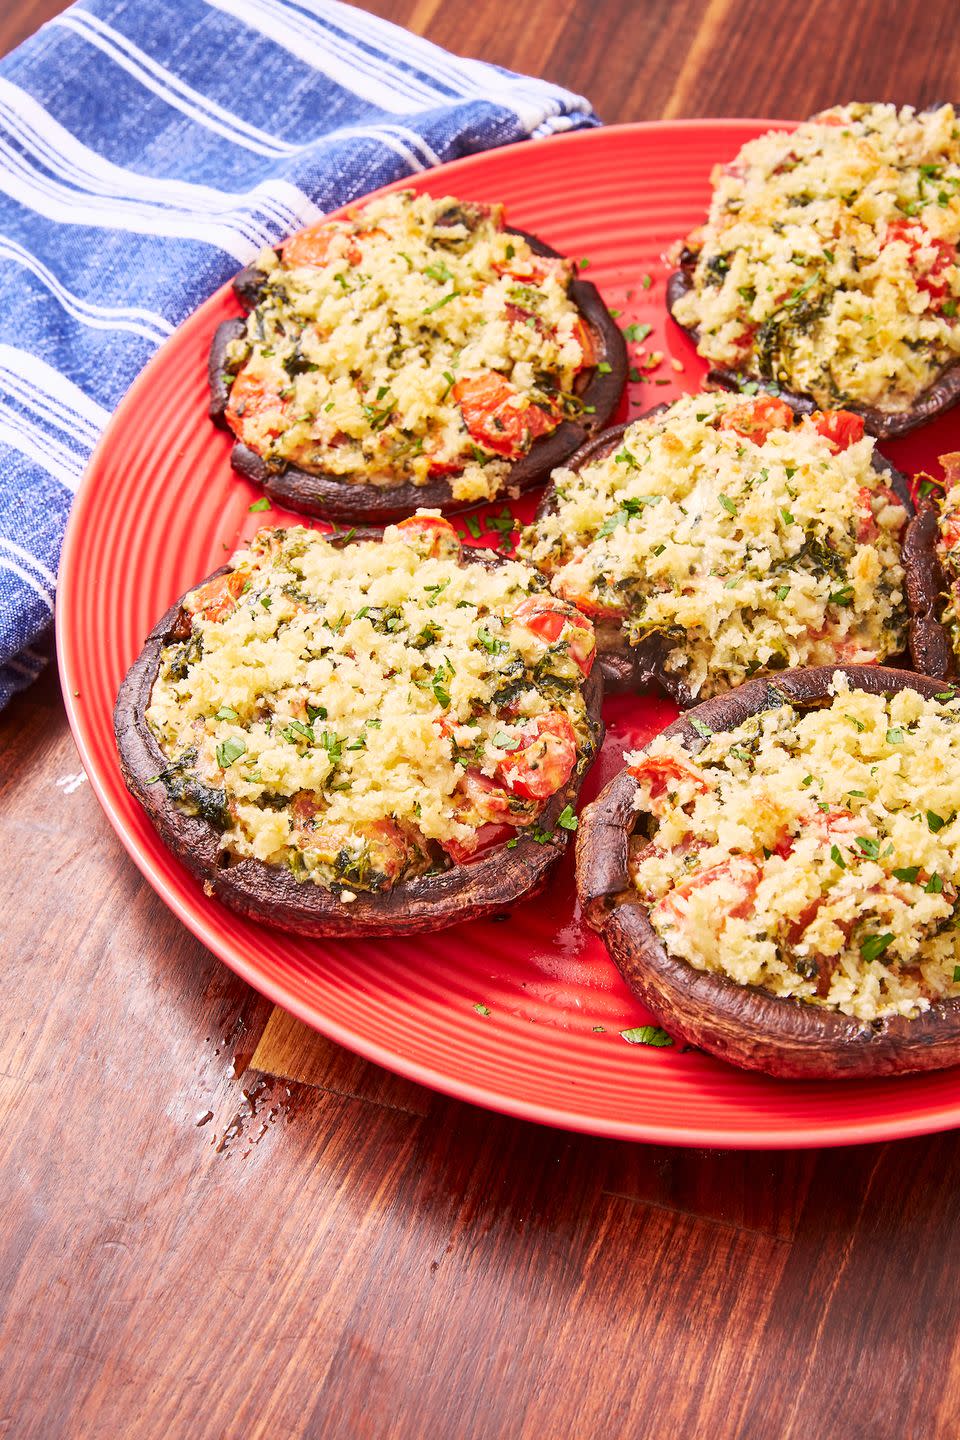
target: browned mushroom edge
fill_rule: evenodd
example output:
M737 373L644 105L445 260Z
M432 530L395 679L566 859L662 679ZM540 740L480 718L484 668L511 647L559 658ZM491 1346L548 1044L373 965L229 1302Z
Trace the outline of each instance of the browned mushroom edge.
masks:
M910 622L909 627L909 649L914 668L923 673L943 679L955 674L955 659L949 633L939 619L941 600L948 586L936 550L939 527L939 512L935 501L928 497L920 501L915 515L908 525L903 544L903 557Z
M854 402L844 402L842 408L861 416L869 433L879 439L897 438L909 432L950 408L960 400L960 360L944 368L937 380L921 393L910 407L893 414ZM799 414L806 414L820 408L811 396L791 391L766 378L745 371L718 368L708 371L707 383L722 388L737 391L749 382L763 392L780 396ZM674 316L675 303L695 286L693 275L697 257L695 252L685 248L681 253L679 267L669 277L666 289L666 305L672 319L689 337L695 345L699 345L699 333L696 327L683 326Z
M742 986L723 974L701 971L669 953L650 922L648 910L628 881L628 841L638 815L633 806L635 781L624 768L581 814L577 842L577 886L584 919L599 933L630 988L672 1036L742 1067L785 1078L835 1078L893 1075L941 1068L960 1062L960 1000L941 1001L913 1020L898 1016L868 1023L792 998L778 997L757 986ZM772 680L757 680L702 704L661 733L679 737L692 754L707 743L694 729L694 719L716 731L731 730L755 713L787 703L807 708L828 702L831 678L840 669L854 689L886 694L910 687L929 699L942 690L942 681L880 666L827 666L787 670Z
M230 460L236 470L262 486L275 501L289 509L334 520L386 524L409 515L418 507L436 508L447 514L476 506L477 500L455 500L449 478L438 478L420 486L409 483L386 486L358 482L350 478L308 472L290 463L275 469L250 448L237 441ZM515 496L543 482L553 468L563 463L587 438L603 428L619 402L626 380L627 356L624 338L593 283L574 277L567 291L588 327L596 350L596 364L578 375L574 388L582 401L594 409L577 421L564 420L554 431L535 440L529 451L510 468L499 494ZM229 389L224 380L226 347L245 333L245 321L239 317L222 322L214 334L208 365L211 418L224 429ZM247 267L233 280L234 293L248 311L255 307L266 276L255 267ZM527 241L537 255L562 259L556 250L525 231L509 230ZM598 367L601 361L609 368L603 374Z
M602 744L602 678L597 667L583 686L593 745L586 767L552 798L533 828L550 839L539 842L519 829L516 847L497 846L477 861L406 881L383 893L358 892L354 902L344 903L336 891L310 881L298 882L289 871L249 858L240 859L219 848L220 832L204 818L187 815L175 806L157 778L169 765L145 719L162 653L181 613L182 596L154 627L121 686L114 712L114 726L123 777L166 844L203 884L205 892L252 919L305 935L355 937L437 930L500 911L541 891L566 847L568 832L556 823L565 806L574 805L586 772ZM464 561L487 565L504 563L491 552L466 552ZM231 567L221 567L210 578L224 573Z
M950 671L944 656L950 653L948 636L931 611L941 587L935 577L940 572L934 548L937 529L926 527L913 533L915 522L911 521L902 546L909 614L908 641L912 663L922 673L943 677ZM627 641L621 626L598 624L598 662L603 670L607 694L644 691L655 686L684 709L697 702L682 679L666 668L667 656L677 645L664 635L652 635L633 647ZM565 468L578 472L587 465L602 460L620 446L629 427L641 419L648 419L670 408L667 404L659 404L621 425L610 428L590 440L565 463ZM875 450L872 458L875 471L885 476L910 517L915 513L908 480L887 459ZM555 485L549 484L537 508L536 520L556 509Z

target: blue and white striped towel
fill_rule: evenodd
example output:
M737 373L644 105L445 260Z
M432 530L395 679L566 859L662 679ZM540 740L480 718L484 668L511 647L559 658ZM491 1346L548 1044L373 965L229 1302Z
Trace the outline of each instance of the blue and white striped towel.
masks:
M52 620L58 556L73 492L109 414L146 361L195 306L268 243L381 184L474 151L598 123L586 99L484 63L458 58L363 11L327 0L81 0L0 63L0 706L35 677L43 661L31 647Z

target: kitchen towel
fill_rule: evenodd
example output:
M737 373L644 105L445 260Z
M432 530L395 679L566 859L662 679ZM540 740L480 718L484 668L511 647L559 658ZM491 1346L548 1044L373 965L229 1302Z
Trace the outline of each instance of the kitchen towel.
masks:
M108 416L141 368L179 323L207 296L268 244L380 185L475 151L599 123L585 99L546 82L454 55L362 10L331 0L81 0L0 62L0 706L38 674L44 659L34 647L54 614L57 561L73 494Z

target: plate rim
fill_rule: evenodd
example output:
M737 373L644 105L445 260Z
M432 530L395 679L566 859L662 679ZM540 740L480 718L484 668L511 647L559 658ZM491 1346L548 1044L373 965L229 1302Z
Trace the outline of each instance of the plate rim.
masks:
M911 1138L960 1127L960 1101L918 1115L816 1124L796 1133L789 1125L755 1133L727 1125L705 1130L689 1124L604 1119L556 1104L527 1101L452 1075L391 1050L320 1013L267 976L237 948L228 953L207 920L206 899L193 909L152 866L122 814L115 808L88 743L85 713L76 689L76 647L68 635L69 597L81 559L81 512L85 508L103 455L112 447L114 434L137 408L168 345L187 330L200 327L231 285L228 279L181 322L140 371L115 407L90 457L71 503L59 564L55 626L57 663L68 722L88 780L108 823L142 876L170 911L207 950L265 998L329 1040L394 1073L441 1094L516 1119L603 1138L688 1148L759 1150L830 1148ZM798 121L748 116L663 119L581 129L536 140L534 152L602 143L601 138L662 131L796 128ZM528 141L517 141L430 167L422 174L461 177L502 152L528 149ZM334 218L363 199L396 191L420 174L395 180L327 213Z

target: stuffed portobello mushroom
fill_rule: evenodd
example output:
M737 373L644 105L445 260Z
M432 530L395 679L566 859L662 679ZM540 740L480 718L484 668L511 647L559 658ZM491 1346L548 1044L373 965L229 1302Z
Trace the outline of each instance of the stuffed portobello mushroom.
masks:
M928 1070L960 1062L960 697L940 681L880 667L799 669L707 702L626 760L627 766L581 815L577 857L578 886L585 917L600 934L631 987L670 1033L740 1066L786 1077L868 1076Z
M706 225L688 238L668 287L668 308L724 382L758 381L811 408L841 407L861 413L874 436L902 435L960 399L960 268L960 124L951 104L920 112L887 104L852 104L828 109L792 131L773 131L745 144L733 161L714 170L712 201Z
M542 888L574 825L572 806L601 738L599 672L591 673L595 646L591 622L544 591L536 571L486 551L463 551L449 522L422 512L377 537L339 544L301 527L262 530L226 567L183 597L157 624L120 691L114 719L124 778L165 841L217 897L247 915L303 934L352 936L434 930L500 909Z
M906 481L877 453L860 416L833 410L800 417L780 398L711 392L687 396L597 438L555 473L534 521L522 534L519 553L547 575L552 591L593 617L608 689L642 689L656 682L682 706L730 689L753 676L806 664L881 661L905 649L908 619L900 536L912 507Z
M913 576L909 599L915 616L911 629L911 654L917 668L942 677L954 675L960 664L960 451L940 456L944 478L942 482L925 475L918 476L919 501L916 515L908 527L904 553L912 557L910 566Z
M234 434L233 464L288 508L333 519L384 523L426 505L449 511L531 487L605 424L621 396L626 372L625 341L594 286L576 277L575 264L533 237L504 227L502 208L398 191L354 210L344 219L320 222L292 236L278 251L268 250L233 285L249 316L224 322L215 335L210 358L211 416Z

